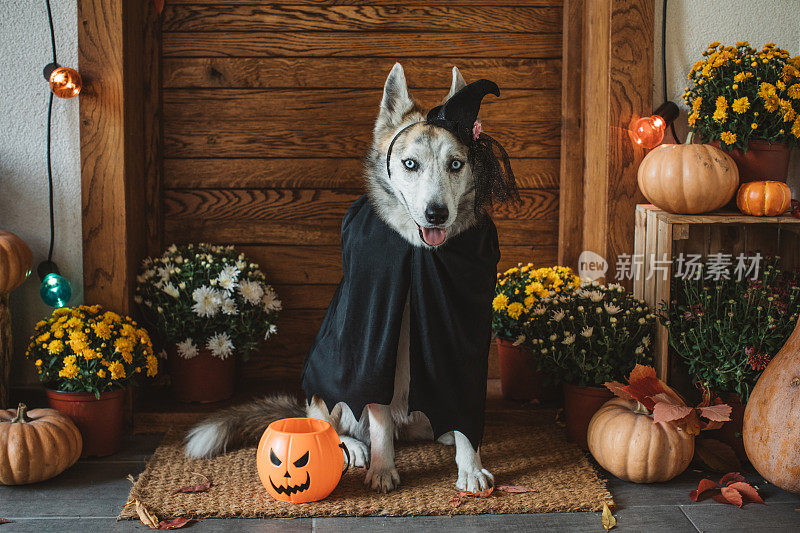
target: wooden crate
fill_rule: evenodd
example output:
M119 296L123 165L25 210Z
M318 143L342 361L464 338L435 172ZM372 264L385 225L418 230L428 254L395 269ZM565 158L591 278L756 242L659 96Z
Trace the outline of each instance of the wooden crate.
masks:
M656 310L662 302L670 302L670 283L674 275L675 259L692 255L702 255L704 260L710 255L720 253L731 254L733 262L732 269L736 267L736 259L741 253L750 256L760 253L762 257L779 255L781 267L788 269L800 267L800 220L787 214L779 217L754 217L732 212L719 212L697 215L682 215L668 213L649 204L641 204L636 206L634 253L632 258L634 295ZM657 324L654 348L657 371L662 380L668 380L670 368L668 334L665 326Z

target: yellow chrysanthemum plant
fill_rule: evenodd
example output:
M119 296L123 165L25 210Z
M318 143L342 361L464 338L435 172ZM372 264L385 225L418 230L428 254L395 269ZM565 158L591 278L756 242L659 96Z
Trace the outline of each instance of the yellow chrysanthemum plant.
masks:
M492 304L492 328L494 336L520 344L524 342L524 330L536 305L540 300L558 295L570 293L581 285L581 280L569 267L559 266L539 268L534 268L532 262L525 265L519 263L518 265L498 274L494 298Z
M101 393L124 388L130 381L139 376L150 378L156 377L159 366L147 331L130 318L111 311L106 311L98 305L55 309L51 317L36 324L26 355L35 365L40 379L48 388L59 391L93 393L99 398Z
M727 47L715 41L703 53L704 59L696 62L688 75L690 84L682 97L690 109L688 121L693 134L704 142L719 141L720 147L729 151L737 147L746 151L750 140L761 140L773 143L785 143L791 147L800 145L800 54L793 57L786 51L769 42L758 52L746 40Z

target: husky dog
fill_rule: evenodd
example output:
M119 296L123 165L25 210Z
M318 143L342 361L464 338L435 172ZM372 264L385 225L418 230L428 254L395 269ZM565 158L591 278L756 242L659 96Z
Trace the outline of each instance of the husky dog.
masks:
M425 114L409 93L402 65L396 63L386 80L379 113L375 124L373 142L366 159L365 174L367 193L374 210L388 225L414 246L434 248L476 224L475 201L476 187L467 147L448 131L425 123ZM376 491L385 493L394 490L400 482L394 459L394 439L432 440L434 435L428 418L420 411L408 412L410 375L409 350L409 305L406 299L397 352L393 397L389 405L368 404L358 419L346 404L339 403L329 411L325 403L315 395L304 407L288 396L274 396L222 411L206 419L188 432L185 453L191 457L211 457L237 446L256 443L269 423L280 418L304 416L328 421L340 435L354 466L368 468L364 483ZM493 475L483 467L479 452L461 431L452 431L439 438L439 442L455 446L458 471L457 488L474 492L493 485ZM466 85L458 69L453 67L450 91L445 101ZM387 170L386 155L392 141L398 132L411 125L392 146L391 168Z

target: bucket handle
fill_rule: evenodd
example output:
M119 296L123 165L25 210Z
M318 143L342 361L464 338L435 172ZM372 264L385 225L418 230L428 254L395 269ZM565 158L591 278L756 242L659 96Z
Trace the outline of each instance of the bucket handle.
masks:
M344 443L340 443L339 446L343 451L346 457L347 461L344 469L342 473L342 475L346 474L349 469L351 463L351 459L349 451L345 445Z

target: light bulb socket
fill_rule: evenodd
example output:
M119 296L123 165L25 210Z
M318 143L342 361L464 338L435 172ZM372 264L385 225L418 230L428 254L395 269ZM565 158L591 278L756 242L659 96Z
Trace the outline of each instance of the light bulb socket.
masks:
M50 81L50 77L55 70L61 66L56 63L48 63L43 69L43 75L45 80L49 83Z
M55 274L60 275L60 272L57 266L54 262L49 260L45 260L38 265L37 269L37 273L41 282L46 276L50 274Z
M672 123L679 115L679 109L677 105L671 101L667 101L662 104L654 111L653 115L657 115L663 118L666 126Z

